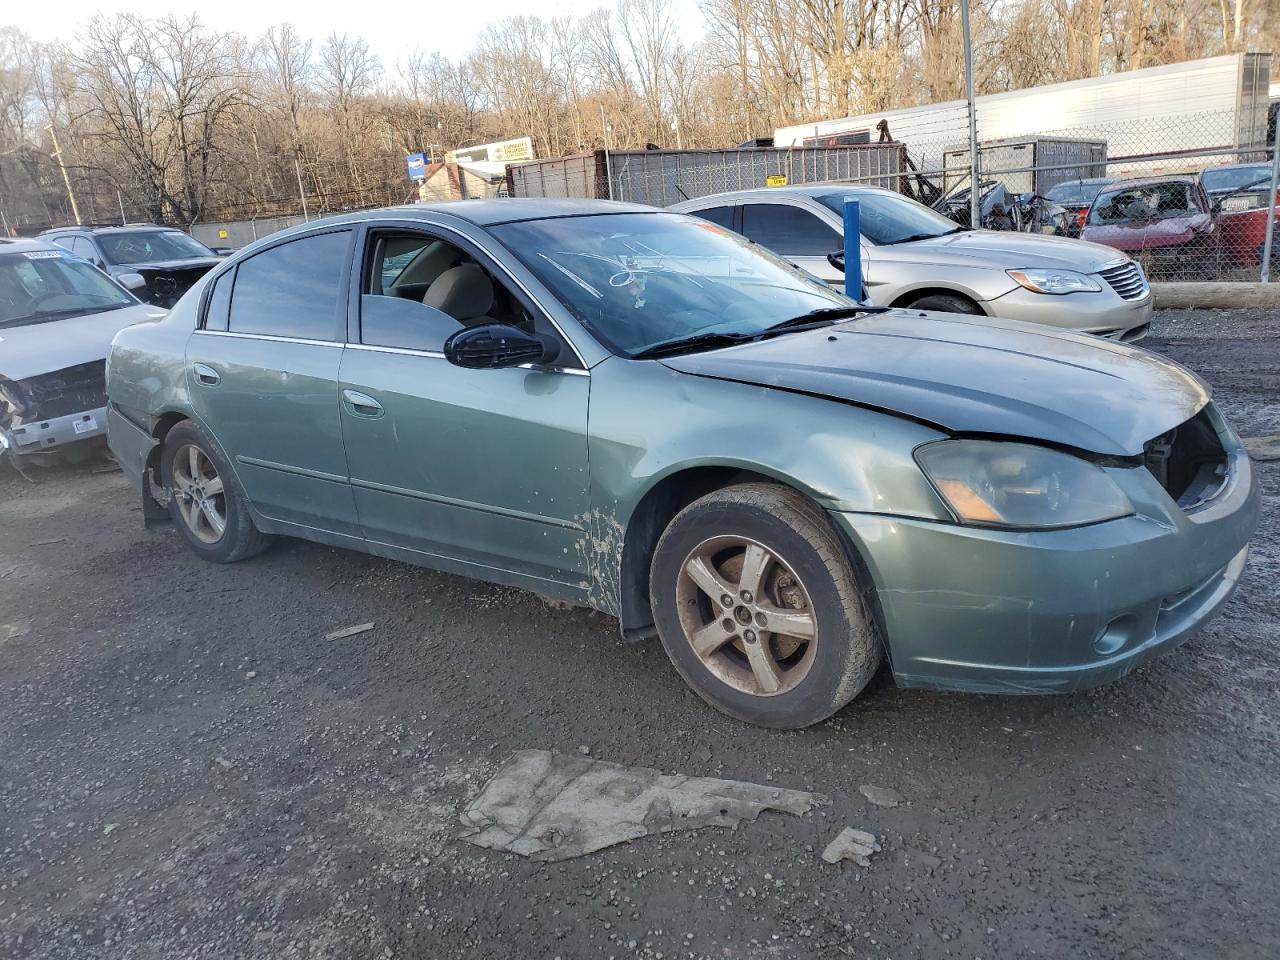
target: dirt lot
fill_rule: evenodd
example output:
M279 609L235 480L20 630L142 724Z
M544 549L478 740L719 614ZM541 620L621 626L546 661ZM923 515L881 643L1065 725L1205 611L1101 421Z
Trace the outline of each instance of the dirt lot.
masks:
M0 956L20 958L448 957L1273 958L1280 955L1280 603L1280 462L1257 466L1267 495L1263 524L1240 593L1204 634L1118 685L1062 698L985 697L898 691L886 674L830 722L797 734L752 729L714 714L681 684L657 644L622 644L610 619L584 611L555 612L534 596L310 544L285 542L251 562L220 568L195 561L172 530L147 533L126 480L83 468L0 475L0 625L0 685ZM742 826L649 838L550 866L457 843L458 811L513 749L580 749L610 761L822 791L833 802L802 819L772 812ZM1148 345L1198 370L1242 434L1280 434L1280 318L1241 311L1160 316ZM846 823L875 832L885 847L868 868L819 861L821 847ZM871 806L857 790L864 783L895 789L906 801L894 809ZM370 620L374 631L329 642L326 632Z

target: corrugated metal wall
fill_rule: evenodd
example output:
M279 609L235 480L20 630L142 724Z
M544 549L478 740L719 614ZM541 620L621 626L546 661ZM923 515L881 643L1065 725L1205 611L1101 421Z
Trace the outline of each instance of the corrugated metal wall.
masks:
M903 168L901 144L889 143L843 147L662 151L612 151L607 159L612 178L612 191L606 185L606 161L603 151L512 166L509 170L510 194L519 197L605 197L662 207L688 199L722 192L778 185L781 177L788 185L850 180L897 189Z

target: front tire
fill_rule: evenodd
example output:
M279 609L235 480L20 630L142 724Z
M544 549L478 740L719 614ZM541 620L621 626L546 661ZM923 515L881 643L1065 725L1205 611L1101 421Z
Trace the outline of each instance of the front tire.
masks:
M975 302L964 296L955 294L929 294L910 302L910 308L927 311L946 312L974 315L981 315L982 311Z
M244 494L216 445L200 426L191 421L185 421L174 426L166 436L161 461L162 482L168 497L171 518L194 553L210 562L231 563L261 553L271 543L271 538L257 530L253 523Z
M775 484L750 483L713 491L681 511L665 530L656 547L650 578L651 604L662 643L675 668L698 695L724 713L753 724L778 728L802 728L827 718L855 697L872 677L880 661L881 648L854 571L833 528L821 510L794 491Z

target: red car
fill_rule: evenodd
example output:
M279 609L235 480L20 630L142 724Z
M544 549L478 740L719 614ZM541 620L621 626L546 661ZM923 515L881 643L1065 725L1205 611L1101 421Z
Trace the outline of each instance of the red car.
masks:
M1201 184L1217 212L1221 246L1225 257L1235 265L1255 266L1261 263L1266 231L1268 201L1272 172L1270 163L1225 165L1207 169L1200 175ZM1273 248L1280 239L1280 208L1278 208Z
M1110 246L1127 253L1138 261L1148 275L1177 279L1191 279L1216 273L1218 257L1216 224L1211 204L1198 178L1188 175L1121 181L1103 189L1093 201L1080 235L1081 239Z

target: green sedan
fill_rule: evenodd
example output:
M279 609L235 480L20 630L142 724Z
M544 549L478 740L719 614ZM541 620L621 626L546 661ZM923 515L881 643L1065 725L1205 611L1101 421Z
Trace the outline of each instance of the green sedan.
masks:
M523 588L613 614L627 640L659 637L675 668L698 694L728 715L773 727L802 727L832 715L864 687L884 659L900 685L988 692L1063 692L1115 679L1188 637L1227 602L1240 576L1260 507L1247 455L1199 380L1176 364L1134 348L1035 325L972 316L865 308L732 232L688 216L598 201L494 200L361 212L275 234L244 249L206 275L164 319L118 333L108 362L109 445L139 487L148 523L171 519L198 557L224 563L259 554L275 536L298 537Z

